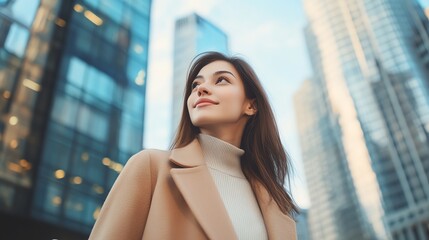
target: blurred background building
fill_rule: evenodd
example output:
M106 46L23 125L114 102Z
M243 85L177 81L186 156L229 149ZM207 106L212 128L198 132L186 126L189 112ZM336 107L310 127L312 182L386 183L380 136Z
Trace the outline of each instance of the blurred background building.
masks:
M308 210L306 209L300 209L300 210L299 214L295 217L297 234L297 239L300 240L311 240L308 227L309 227L308 222Z
M171 130L171 139L173 138L180 120L182 111L184 90L186 81L186 77L188 69L192 60L197 54L208 51L217 51L228 55L228 37L222 30L209 21L195 13L178 19L175 21L173 60L173 88L172 107Z
M68 237L72 239L87 238L108 191L130 155L141 150L144 118L147 63L151 0L80 0L68 1L46 0L2 0L0 4L0 217L2 224L0 239L47 239Z
M340 239L357 240L370 239L373 235L371 226L367 226L367 221L363 217L359 203L356 198L355 192L348 169L340 137L340 128L331 117L329 113L329 104L324 94L326 93L322 85L315 85L314 80L306 80L296 94L294 101L295 108L303 160L310 198L312 203L310 211L304 211L302 214L307 217L309 224L308 228L311 233L312 239ZM301 225L298 217L297 222Z
M428 21L420 4L413 0L351 0L347 1L317 0L304 0L308 21L306 38L314 76L310 82L306 82L297 94L296 109L300 122L301 143L312 205L308 213L312 239L429 239L429 109L428 52L429 48ZM344 221L349 221L357 215L365 237L347 238L345 234L352 229ZM345 207L343 214L328 215L331 212L340 211L341 206ZM323 235L332 228L343 228L334 230L336 235ZM324 181L331 181L330 187L323 188ZM322 207L323 201L333 204ZM343 199L349 196L349 201L346 205ZM340 189L347 194L338 196ZM315 147L318 141L323 146ZM312 185L321 183L321 188ZM317 212L324 207L324 213Z

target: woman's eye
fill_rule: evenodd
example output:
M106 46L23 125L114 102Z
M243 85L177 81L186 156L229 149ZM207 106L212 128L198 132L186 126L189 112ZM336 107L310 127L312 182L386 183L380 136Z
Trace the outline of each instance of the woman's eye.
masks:
M197 87L198 86L198 82L193 82L191 85L191 89L193 89Z
M226 78L222 77L221 77L217 79L216 84L223 82L228 82L228 80Z

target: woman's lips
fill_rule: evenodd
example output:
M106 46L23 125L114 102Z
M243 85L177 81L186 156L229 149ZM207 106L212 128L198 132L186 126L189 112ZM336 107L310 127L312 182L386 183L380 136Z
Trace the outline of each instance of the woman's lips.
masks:
M194 106L194 108L204 106L218 104L217 102L212 100L208 98L199 98L196 102Z
M208 102L200 102L202 103L198 103L195 107L202 107L210 105L216 105L214 103Z

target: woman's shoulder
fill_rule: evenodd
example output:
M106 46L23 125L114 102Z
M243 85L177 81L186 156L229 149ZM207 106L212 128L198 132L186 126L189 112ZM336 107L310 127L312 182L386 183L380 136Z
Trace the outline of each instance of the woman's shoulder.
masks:
M163 165L169 162L169 157L171 153L170 151L161 150L155 149L144 149L130 157L131 158L127 161L126 165L131 165L138 168L141 167L151 167L151 168Z
M160 159L164 159L168 160L168 158L171 153L171 151L168 151L156 149L145 149L135 154L130 158L133 158L148 159L148 158L152 159L156 159L156 160Z

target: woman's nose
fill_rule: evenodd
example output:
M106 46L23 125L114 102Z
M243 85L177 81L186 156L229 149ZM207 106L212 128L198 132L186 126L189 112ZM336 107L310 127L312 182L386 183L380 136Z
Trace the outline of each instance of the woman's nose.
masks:
M204 85L206 84L201 84L196 88L198 88L197 91L198 96L200 96L204 95L209 94L209 89Z

